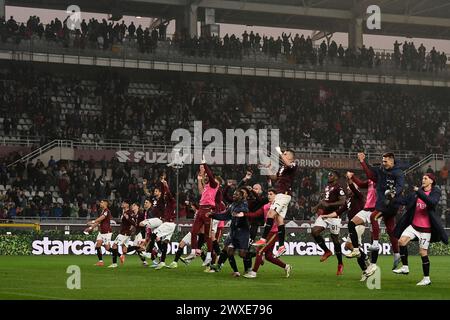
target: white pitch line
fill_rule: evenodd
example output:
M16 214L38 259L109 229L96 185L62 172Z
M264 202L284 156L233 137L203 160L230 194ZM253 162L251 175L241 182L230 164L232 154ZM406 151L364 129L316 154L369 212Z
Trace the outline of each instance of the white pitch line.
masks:
M24 293L6 292L0 292L0 294L12 295L21 296L36 297L49 299L62 300L69 300L71 299L66 299L58 297L42 295L28 293Z

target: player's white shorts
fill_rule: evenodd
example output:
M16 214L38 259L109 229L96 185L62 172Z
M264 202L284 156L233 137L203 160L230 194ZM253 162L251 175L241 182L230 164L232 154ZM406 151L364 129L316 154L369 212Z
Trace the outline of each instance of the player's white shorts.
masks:
M333 234L338 235L340 231L341 225L341 219L339 218L327 218L323 219L320 215L316 220L313 226L313 227L317 226L330 229L330 233Z
M186 245L190 246L191 244L191 236L192 236L191 232L188 232L183 238L181 241L183 241Z
M106 245L110 243L111 242L112 234L113 233L109 233L103 234L99 232L96 239L98 242L98 240L102 240L104 245Z
M142 226L148 227L152 229L155 229L162 225L162 220L158 218L152 218L144 220L141 223Z
M141 232L140 232L136 234L134 238L133 245L134 246L140 246L141 242L145 241L145 240L142 236Z
M370 217L373 212L374 211L362 210L356 214L356 217L358 217L363 220L364 224L366 223L370 223Z
M417 237L419 241L419 248L426 250L428 250L428 249L430 242L431 237L431 233L428 233L420 232L415 229L410 225L403 232L401 236L401 237L405 236L410 238L412 240L416 238Z
M172 222L165 222L161 224L154 232L158 238L159 237L162 240L170 240L175 230L176 226L176 224Z
M118 234L114 241L115 244L119 246L126 245L127 245L128 242L130 238L130 236L119 234Z
M365 226L363 225L358 225L355 227L358 238L358 243L361 244L362 244L362 235L363 235L365 230ZM350 233L346 238L346 242L351 243Z
M288 206L291 200L291 197L292 196L280 193L276 195L274 201L270 207L271 210L275 210L281 217L285 218L287 212Z

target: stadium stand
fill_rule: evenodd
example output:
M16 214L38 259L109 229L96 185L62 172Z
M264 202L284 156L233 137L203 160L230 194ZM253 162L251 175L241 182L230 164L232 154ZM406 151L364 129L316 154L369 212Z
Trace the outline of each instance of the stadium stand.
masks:
M44 26L39 17L31 15L27 22L18 23L12 16L6 21L0 21L0 31L2 42L13 44L20 48L41 48L55 52L59 49L74 49L79 53L94 50L132 57L139 53L149 57L194 58L197 63L203 59L218 59L223 61L238 60L247 63L271 63L277 65L300 65L314 68L333 67L376 69L387 73L393 70L434 73L448 73L446 52L437 51L435 47L429 50L422 44L416 48L416 44L406 41L402 44L396 41L391 51L362 47L355 50L338 45L334 40L328 43L323 40L319 46L313 45L312 39L303 35L282 34L276 38L245 31L242 35L226 34L223 38L199 36L191 37L184 34L175 34L168 38L165 25L152 29L130 24L109 22L105 20L90 19L87 23L84 19L79 28L73 31L68 28L65 22L56 18Z

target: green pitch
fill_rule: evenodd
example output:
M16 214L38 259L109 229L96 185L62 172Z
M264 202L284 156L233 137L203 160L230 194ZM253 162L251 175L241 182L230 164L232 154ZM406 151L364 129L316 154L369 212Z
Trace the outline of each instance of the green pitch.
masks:
M319 263L319 257L281 257L286 262L294 266L290 278L284 278L284 270L267 262L260 268L257 279L231 278L231 269L227 263L220 273L204 273L199 258L189 266L179 263L178 269L168 269L156 270L142 266L137 256L128 256L124 265L114 269L105 268L110 262L111 256L105 256L105 267L95 267L96 256L0 256L0 300L9 299L195 299L419 299L450 299L450 256L430 257L432 286L417 288L416 283L422 279L421 261L419 256L410 256L410 275L394 275L391 270L392 256L380 257L379 262L381 269L381 290L369 290L364 282L360 282L360 272L355 260L345 260L344 276L335 276L336 268L336 259L332 257L324 263ZM81 270L81 290L67 290L66 281L69 276L66 272L68 265L78 265ZM242 260L237 257L238 267L242 270ZM168 256L167 262L172 262L173 256Z

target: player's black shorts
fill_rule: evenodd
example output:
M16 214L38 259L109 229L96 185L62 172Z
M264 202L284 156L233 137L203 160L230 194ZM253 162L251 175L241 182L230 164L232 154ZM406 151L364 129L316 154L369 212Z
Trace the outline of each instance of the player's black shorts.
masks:
M248 250L249 245L250 233L248 229L237 229L232 232L231 237L231 244L235 249L244 250Z

